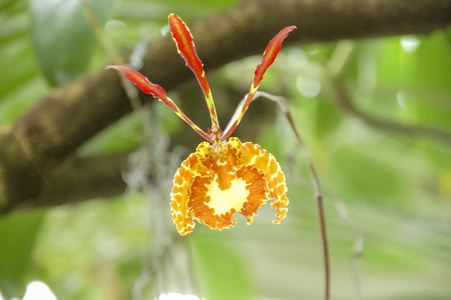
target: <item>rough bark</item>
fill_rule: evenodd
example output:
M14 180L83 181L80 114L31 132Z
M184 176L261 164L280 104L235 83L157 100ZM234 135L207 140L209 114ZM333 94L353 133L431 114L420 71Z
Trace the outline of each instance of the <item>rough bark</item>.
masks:
M196 45L207 71L216 69L228 63L250 55L260 54L272 36L285 26L295 25L299 28L289 36L284 45L331 42L342 39L357 39L406 34L425 34L451 25L451 0L424 1L420 0L404 1L364 0L248 0L223 12L192 23L190 27L195 38ZM37 199L57 185L58 177L51 173L81 146L93 136L131 111L131 107L115 72L99 70L68 85L54 90L44 97L33 107L17 119L13 125L0 129L0 211L5 212L25 204L33 205L32 199ZM170 36L150 44L144 59L143 74L170 91L193 76L178 56ZM150 101L151 97L143 96L144 101ZM68 167L67 172L74 171Z
M109 155L81 158L74 156L66 160L60 165L49 173L44 180L42 190L37 197L28 199L20 204L17 208L25 208L48 207L69 203L76 203L88 199L111 197L125 192L126 186L121 174L127 169L127 160L129 153L118 153Z

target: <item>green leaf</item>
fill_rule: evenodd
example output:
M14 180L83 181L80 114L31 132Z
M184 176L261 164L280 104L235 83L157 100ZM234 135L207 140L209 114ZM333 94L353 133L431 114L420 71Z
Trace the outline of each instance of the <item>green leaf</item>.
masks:
M31 212L9 215L0 220L0 247L1 251L0 260L0 291L6 299L22 296L25 288L24 275L31 263L31 255L38 232L44 216L44 212L38 210Z
M451 59L450 52L451 48L447 39L444 33L439 32L422 39L420 44L416 53L416 60L411 64L415 63L416 68L414 83L414 85L424 89L430 93L419 99L416 106L416 111L421 122L431 127L437 128L443 131L449 131L451 124L451 109L446 100L451 97ZM437 98L436 94L445 98L441 101L431 102L432 97ZM436 76L431 76L433 74Z
M357 150L350 147L343 147L333 155L331 168L335 178L339 179L341 183L339 185L341 190L348 190L349 195L363 195L368 199L384 199L387 201L393 201L390 199L402 194L403 190L402 181L398 176L395 167L386 161L379 161L376 156L371 153L364 150Z
M315 124L316 133L320 139L324 139L326 137L330 134L334 132L339 125L341 121L341 113L333 103L324 99L317 101Z
M76 0L30 0L30 8L32 28L32 34L35 53L39 64L48 81L53 85L59 85L67 83L71 81L84 72L87 68L97 42L95 35L82 9L82 1ZM102 26L105 24L112 9L114 1L90 0L86 0L98 19Z
M254 298L253 286L249 279L250 277L246 272L245 265L234 252L234 249L228 246L224 243L216 243L210 239L195 238L190 240L191 244L194 249L194 263L196 266L196 273L198 273L199 283L201 292L201 297L207 299L226 300L233 299L238 300L242 299L245 300Z

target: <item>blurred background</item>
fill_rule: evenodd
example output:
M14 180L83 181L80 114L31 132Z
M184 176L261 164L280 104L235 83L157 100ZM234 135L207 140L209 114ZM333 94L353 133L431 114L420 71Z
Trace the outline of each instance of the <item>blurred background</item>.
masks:
M332 299L451 299L451 31L447 29L424 36L401 36L283 48L261 85L261 90L286 97L297 126L310 152L323 187L331 259ZM201 138L160 102L145 107L152 147L141 147L141 117L130 114L89 141L78 153L84 156L130 151L128 166L123 172L128 191L112 199L99 199L47 209L14 212L0 219L0 291L4 299L21 298L28 283L37 280L44 282L59 299L151 299L163 292L197 295L206 299L322 299L324 270L315 198L305 161L289 125L274 103L259 99L253 103L235 135L243 141L251 140L275 155L286 175L290 202L288 216L278 225L272 225L275 211L268 206L261 208L252 226L246 226L244 217L237 215L238 223L234 229L217 232L199 224L188 237L178 237L170 220L169 197L173 174L182 160L194 151ZM108 57L83 17L79 1L1 0L0 12L0 126L8 125L52 89L109 64ZM207 16L236 4L239 0L151 0L118 0L114 1L89 1L101 24L105 24L105 36L120 51L134 50L139 57L140 45L154 41L167 32L167 14L177 12L186 22ZM234 62L208 74L223 127L249 87L261 55ZM200 90L194 78L170 95L194 121L206 128L209 120ZM436 132L444 132L445 138L437 138Z

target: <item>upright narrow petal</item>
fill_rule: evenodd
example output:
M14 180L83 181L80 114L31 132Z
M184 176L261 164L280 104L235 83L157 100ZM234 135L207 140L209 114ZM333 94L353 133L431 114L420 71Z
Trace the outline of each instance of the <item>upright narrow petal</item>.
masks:
M173 38L176 44L179 53L185 61L187 66L191 69L197 78L205 97L212 123L212 128L219 128L219 124L215 107L211 92L202 63L197 54L191 33L186 24L175 14L169 14L169 24Z
M262 79L264 74L269 67L275 60L282 46L282 43L289 33L295 29L296 29L296 26L290 26L283 29L269 42L267 47L263 55L262 61L257 67L255 73L254 82L253 84L256 90Z
M296 26L290 26L283 29L269 42L267 47L263 55L262 61L257 67L255 73L254 80L251 86L246 100L242 108L240 113L235 116L236 120L232 120L230 121L232 125L223 135L222 140L226 140L234 131L240 122L248 108L251 102L253 97L258 89L259 85L263 78L263 76L266 71L275 60L282 46L282 43L289 33L295 29L296 29Z
M162 101L168 106L181 118L200 135L205 139L210 141L210 136L201 129L179 109L177 105L166 95L166 91L160 86L149 81L144 75L137 71L131 68L125 66L115 65L108 65L105 69L114 69L121 72L125 75L127 79L134 83L139 89L148 94L150 94Z

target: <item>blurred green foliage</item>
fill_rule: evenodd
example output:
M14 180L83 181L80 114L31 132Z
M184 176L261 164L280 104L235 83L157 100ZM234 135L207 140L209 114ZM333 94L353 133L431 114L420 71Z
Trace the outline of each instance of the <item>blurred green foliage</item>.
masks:
M425 136L414 137L366 125L364 120L350 116L339 106L332 86L324 74L330 71L328 64L340 49L349 48L339 77L355 106L377 118L451 133L451 67L450 30L435 32L428 36L403 36L284 49L262 83L262 90L286 96L298 127L310 151L324 187L332 263L332 293L335 299L357 299L360 292L368 299L448 299L451 292L451 153L449 145ZM129 299L149 267L146 259L153 253L148 244L154 237L148 221L152 204L146 195L138 193L103 202L96 201L33 212L19 212L0 219L0 290L5 298L21 297L27 282L37 279L46 282L60 299ZM284 118L278 113L276 120L269 120L257 142L277 157L287 175L290 203L288 217L278 226L270 224L274 213L269 207L262 208L251 227L240 217L234 230L214 232L199 224L187 239L191 261L189 276L201 295L209 299L318 299L322 293L322 259L314 198L304 160L294 146L295 140ZM78 1L7 1L0 4L0 126L10 124L55 85L108 64L104 50L97 44L92 33L86 33L90 42L82 43L72 37L89 29L76 8ZM117 0L110 9L111 1L87 1L99 4L100 19L106 23L106 34L119 49L130 49L143 39L158 39L170 11L179 14L187 21L205 16L230 6L239 1L173 0ZM133 149L139 146L139 120L132 114L97 136L80 151L85 155L107 153ZM250 84L254 69L260 58L251 57L217 70L214 85L245 91L243 81ZM160 127L168 134L174 134L182 126L167 108L161 105ZM47 23L49 14L61 15L59 10L72 5L67 18L60 18L61 25ZM351 260L354 246L362 240L363 233L363 256L357 261ZM55 70L66 73L61 81ZM64 41L64 48L51 43ZM177 268L177 262L162 267ZM184 291L176 283L173 291ZM352 268L356 262L358 273ZM64 57L63 62L53 58ZM246 117L240 127L246 126Z
M37 210L32 213L13 215L3 218L0 222L0 247L1 251L0 262L0 282L1 292L7 295L21 295L25 290L25 286L21 284L25 272L29 269L32 262L31 255L33 251L40 227L42 223L44 215L42 211Z
M78 0L47 1L31 0L29 3L29 9L31 16L31 30L33 41L33 46L37 60L43 73L49 82L53 85L62 85L72 81L85 72L90 61L97 39L87 19L84 14L83 7ZM108 19L114 3L114 1L89 1L85 1L96 15L100 24L104 25Z

